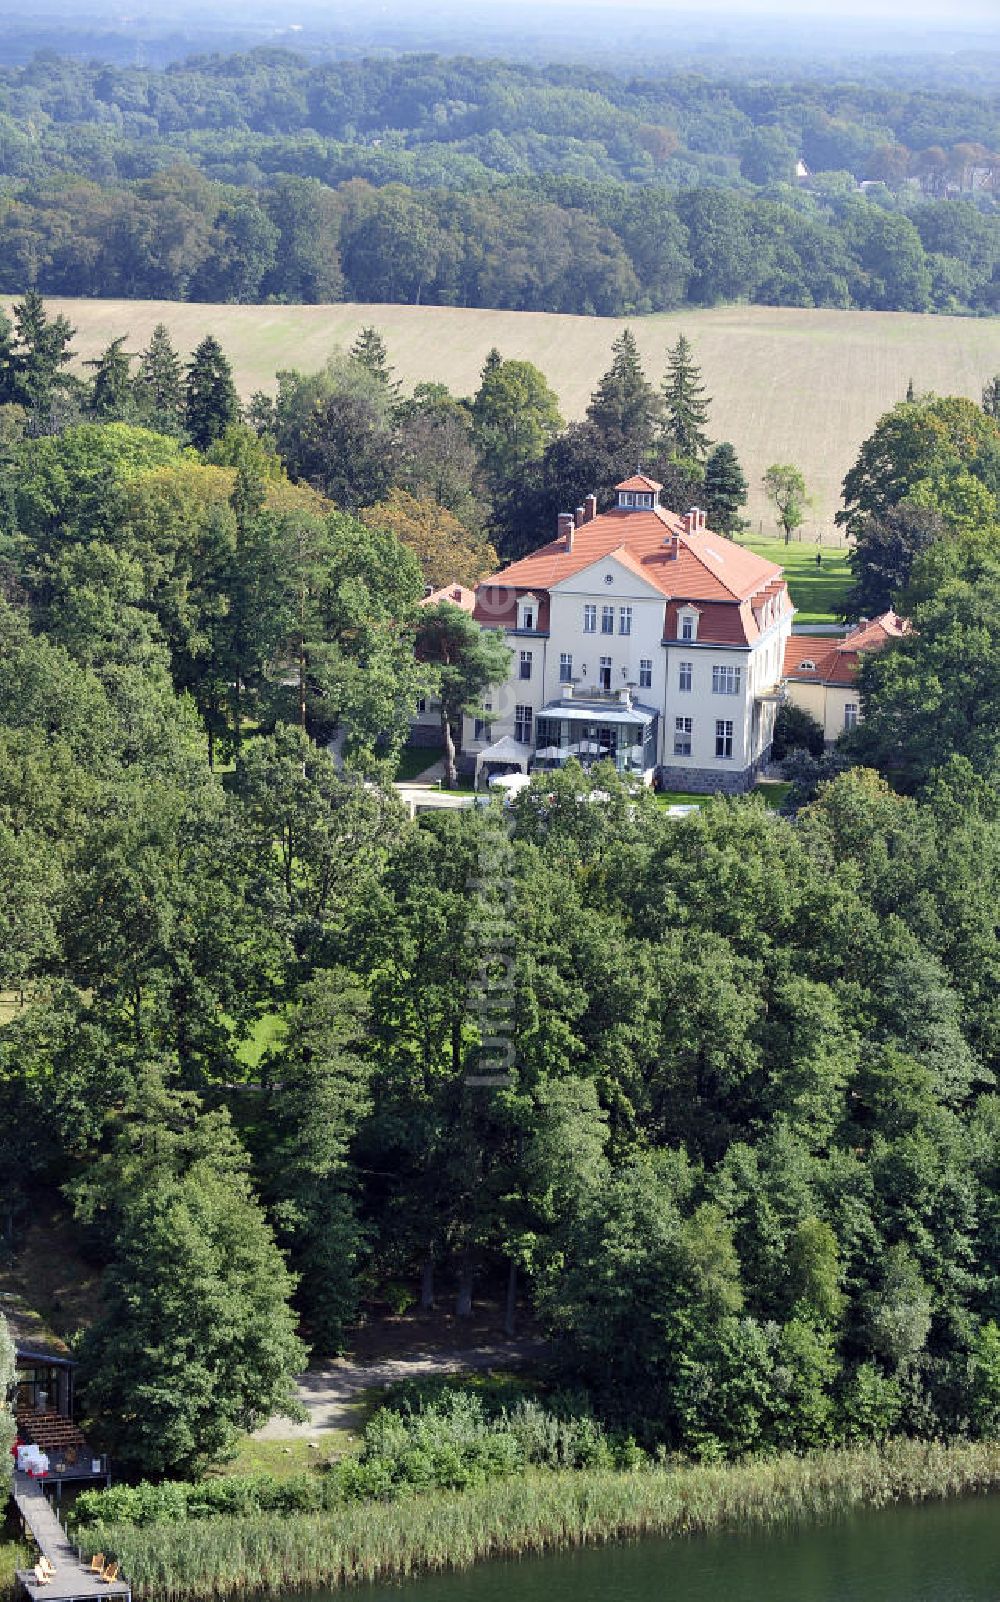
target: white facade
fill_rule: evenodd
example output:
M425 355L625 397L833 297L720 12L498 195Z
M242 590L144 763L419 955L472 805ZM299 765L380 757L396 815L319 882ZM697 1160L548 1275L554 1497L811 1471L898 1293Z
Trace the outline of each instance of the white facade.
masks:
M665 594L611 554L549 588L548 630L539 630L540 598L533 594L528 608L518 595L517 622L531 621L531 627L507 627L504 635L513 653L508 679L488 696L492 711L488 733L465 719L462 751L472 757L491 742L507 734L537 750L538 717L548 707L550 720L560 705L592 707L591 725L601 727L601 706L627 705L656 712L655 757L645 776L658 766L672 788L741 788L749 782L770 744L793 610L781 609L752 645L721 644L698 638L700 612L696 604L679 612L675 637L664 638Z

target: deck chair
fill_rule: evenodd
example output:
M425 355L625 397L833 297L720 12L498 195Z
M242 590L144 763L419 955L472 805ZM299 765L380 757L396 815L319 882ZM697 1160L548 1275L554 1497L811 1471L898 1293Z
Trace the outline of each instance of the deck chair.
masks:
M106 1583L111 1584L117 1580L120 1566L118 1562L114 1561L107 1566L99 1576L100 1580Z
M51 1574L39 1564L34 1565L33 1573L35 1581L39 1586L43 1586L51 1582Z
M90 1563L91 1572L99 1575L103 1571L105 1564L105 1556L103 1552L98 1552L92 1555Z
M44 1554L39 1557L38 1567L45 1571L50 1576L55 1575L56 1567Z

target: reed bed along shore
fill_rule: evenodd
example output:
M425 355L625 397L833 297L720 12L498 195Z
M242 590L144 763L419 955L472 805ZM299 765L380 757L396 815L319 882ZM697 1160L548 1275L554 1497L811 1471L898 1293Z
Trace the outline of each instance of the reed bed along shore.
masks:
M856 1509L1000 1490L1000 1442L942 1444L900 1441L880 1449L873 1447L727 1464L615 1471L537 1472L464 1492L430 1493L385 1503L359 1503L322 1515L219 1518L148 1527L104 1526L87 1531L87 1547L115 1553L131 1581L137 1602L201 1602L240 1595L402 1580L424 1573L465 1567L492 1557L513 1557L643 1536L682 1536L765 1527L840 1516Z

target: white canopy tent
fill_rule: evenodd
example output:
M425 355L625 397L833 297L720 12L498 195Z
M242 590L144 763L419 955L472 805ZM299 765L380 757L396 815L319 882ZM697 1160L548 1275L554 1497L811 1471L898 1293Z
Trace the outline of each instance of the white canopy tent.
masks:
M523 772L495 774L489 780L490 788L501 789L511 796L515 795L531 783L530 777Z
M533 753L531 746L517 741L511 736L505 735L476 755L475 768L475 784L478 789L481 774L485 768L489 772L494 769L516 769L525 775Z

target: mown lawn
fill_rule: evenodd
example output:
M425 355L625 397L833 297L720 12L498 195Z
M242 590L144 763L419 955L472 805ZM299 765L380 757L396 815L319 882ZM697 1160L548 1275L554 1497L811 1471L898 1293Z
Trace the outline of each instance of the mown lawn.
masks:
M406 745L401 752L395 776L396 783L411 782L433 765L438 758L438 753L434 748Z
M781 809L792 787L791 781L778 781L758 784L751 793L760 798L769 809L777 811Z
M359 1448L363 1414L359 1408L359 1432L337 1429L321 1429L309 1438L295 1437L283 1440L246 1437L241 1441L233 1459L217 1465L208 1472L211 1477L247 1476L265 1472L277 1479L287 1479L306 1471L321 1470L332 1460Z
M702 806L708 803L712 797L703 793L690 793L666 790L662 790L653 793L658 804L665 807L680 805L697 805Z
M773 810L780 810L791 787L787 781L760 783L749 793L762 799L767 807ZM713 798L709 795L671 791L655 792L655 800L663 807L679 805L693 805L704 806Z
M844 600L852 582L852 575L847 560L848 550L827 545L819 546L814 540L792 541L786 545L782 539L768 540L750 536L743 541L754 551L784 568L793 602L798 610L796 624L841 623ZM822 559L817 565L817 553Z

